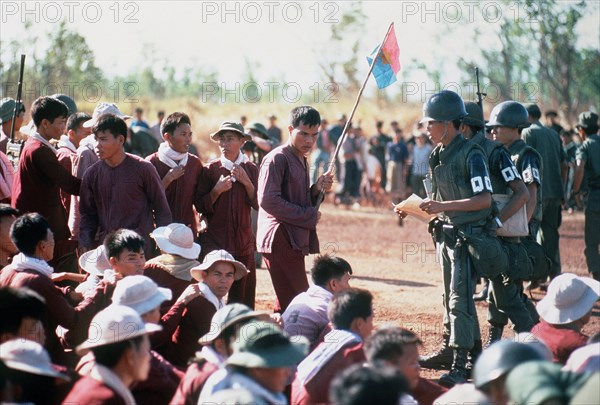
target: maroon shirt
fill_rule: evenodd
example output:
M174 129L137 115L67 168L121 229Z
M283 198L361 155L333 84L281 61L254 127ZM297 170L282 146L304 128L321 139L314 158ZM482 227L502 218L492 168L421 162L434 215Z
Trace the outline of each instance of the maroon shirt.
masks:
M565 364L572 352L581 347L587 344L588 337L576 330L558 325L553 325L541 320L532 328L531 333L547 345L551 352L555 363Z
M210 193L221 176L227 177L232 173L222 166L220 159L212 160L205 168L197 191L197 205L201 213L205 215L207 222L207 231L200 235L200 243L204 253L223 248L237 258L247 255L254 255L255 241L251 223L251 208L259 209L256 194L258 182L258 169L254 163L248 161L239 165L247 174L255 189L254 195L250 199L245 188L239 181L234 182L231 189L221 194L213 204L211 200Z
M103 383L96 380L88 376L84 376L76 382L71 391L64 400L63 404L92 404L115 405L128 405L122 397L117 394L114 390Z
M141 405L146 404L167 404L169 400L173 397L182 378L184 373L180 371L156 352L151 350L150 367L148 378L144 381L140 381L131 387L131 392L137 404Z
M11 205L16 208L22 213L37 212L46 218L57 241L66 240L71 236L67 221L67 213L61 201L60 194L61 189L70 194L79 195L81 180L71 175L71 173L60 164L56 155L48 146L37 140L30 138L25 142L19 161L18 170L16 171L11 193L12 194Z
M436 399L446 392L448 391L448 389L438 384L421 377L419 377L419 381L417 387L413 390L412 395L417 401L421 405L433 405Z
M153 280L158 286L172 290L172 299L168 301L164 301L161 305L161 314L165 314L187 287L191 284L197 282L190 277L190 281L178 278L167 272L165 268L160 264L156 262L156 261L160 256L147 262L144 268L144 275Z
M126 154L125 160L115 168L111 167L103 161L99 161L92 165L84 174L81 191L79 208L81 216L79 239L79 245L83 247L94 248L102 241L107 234L120 228L124 228L136 231L146 239L146 248L151 246L149 235L155 226L165 226L173 222L165 194L164 188L156 170L152 164L134 155Z
M295 250L299 250L305 255L312 253L319 253L319 243L316 232L317 216L318 211L314 206L317 200L312 198L307 159L298 157L292 150L291 145L282 145L271 151L264 159L261 166L258 184L258 199L260 207L257 228L257 248L259 252L270 253L275 233L280 225L284 226L290 237L291 246Z
M165 191L168 204L172 213L172 220L176 223L181 223L191 228L196 237L198 233L198 227L196 215L193 209L194 199L195 194L203 169L201 161L195 156L188 153L188 159L183 176L180 177L169 184ZM171 168L159 160L158 151L146 157L145 160L149 161L156 169L160 178L162 180L171 169Z
M189 365L173 397L169 403L172 405L197 405L200 394L207 379L215 372L219 369L219 366L204 359L196 360Z
M59 147L57 150L57 158L60 164L70 173L72 173L72 162L71 157L76 154L67 147ZM71 198L71 194L68 193L60 189L60 195L61 201L66 212L68 219L69 214Z

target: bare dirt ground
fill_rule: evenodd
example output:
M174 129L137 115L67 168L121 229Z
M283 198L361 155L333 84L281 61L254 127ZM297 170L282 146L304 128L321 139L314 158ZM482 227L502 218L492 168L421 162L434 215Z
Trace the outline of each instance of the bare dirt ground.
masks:
M366 207L355 210L324 204L321 209L322 215L318 228L321 252L335 254L348 260L354 271L351 281L351 286L367 289L374 294L375 322L376 326L391 324L410 329L419 335L423 342L422 353L426 353L438 348L442 333L442 280L432 241L425 224L411 218L404 220L404 226L400 227L396 216L391 209ZM561 229L560 249L563 272L570 272L580 275L588 275L583 253L584 245L583 237L584 221L583 213L576 212L572 215L564 214ZM272 310L274 292L268 271L264 268L257 271L257 309ZM596 303L591 321L584 329L584 333L590 335L600 330L600 304ZM484 341L487 336L486 303L476 303ZM429 378L438 378L441 372L423 369L422 376ZM535 289L532 296L536 302L545 294ZM306 269L310 269L314 256L310 255L306 261ZM505 328L504 337L512 337L514 333L510 328Z

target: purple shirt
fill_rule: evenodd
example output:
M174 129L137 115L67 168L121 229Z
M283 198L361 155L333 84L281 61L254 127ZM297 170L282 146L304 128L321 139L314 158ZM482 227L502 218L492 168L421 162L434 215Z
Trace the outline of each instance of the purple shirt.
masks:
M259 210L257 232L257 250L262 253L270 253L275 233L280 225L284 226L290 237L291 245L294 250L299 250L305 255L319 252L319 244L316 229L318 210L314 206L316 199L311 198L311 191L307 159L298 157L293 151L291 145L283 145L271 151L264 159L261 165L258 184L258 192Z
M79 246L93 248L103 241L104 237L110 232L122 228L126 228L137 232L146 239L149 247L149 233L157 226L165 226L171 223L172 219L162 183L154 166L140 158L127 153L125 160L116 167L111 167L103 161L98 161L86 171L83 178L80 196L80 211L81 217L79 239Z

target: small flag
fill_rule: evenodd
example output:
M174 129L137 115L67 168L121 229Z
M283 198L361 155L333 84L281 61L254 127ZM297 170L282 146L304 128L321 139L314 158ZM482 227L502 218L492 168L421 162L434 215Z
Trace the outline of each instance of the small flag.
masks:
M377 55L377 56L373 70L373 74L380 89L387 87L397 81L396 74L400 71L401 67L399 59L400 53L394 27L392 27L387 38L384 43L378 55L379 45L375 48L371 55L366 58L370 66L373 62L373 58Z

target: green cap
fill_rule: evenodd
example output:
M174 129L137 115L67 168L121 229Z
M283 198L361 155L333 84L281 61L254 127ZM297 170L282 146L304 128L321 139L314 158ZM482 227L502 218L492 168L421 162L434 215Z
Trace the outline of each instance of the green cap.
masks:
M250 140L252 137L244 133L244 127L239 123L226 121L222 122L218 130L210 135L211 139L214 141L218 141L220 135L224 132L230 131L238 133L240 136L246 140Z
M255 131L259 133L265 137L268 137L268 133L266 127L262 124L258 122L251 122L246 128L247 130L251 130Z
M61 101L66 105L69 111L69 115L71 115L79 111L78 110L76 103L73 98L70 97L64 94L63 94L58 93L51 96L52 97Z
M235 365L250 368L258 367L261 368L273 368L290 367L299 363L308 353L309 343L305 337L299 336L294 336L292 341L284 334L278 326L272 323L261 321L254 321L246 324L241 327L237 338L233 345L234 352L226 361L226 365Z
M578 122L577 126L587 130L588 129L598 129L598 114L590 111L582 112L578 117Z
M0 124L10 121L12 119L14 111L16 105L16 101L12 98L8 97L0 100ZM25 111L23 104L19 103L20 106L19 111Z

